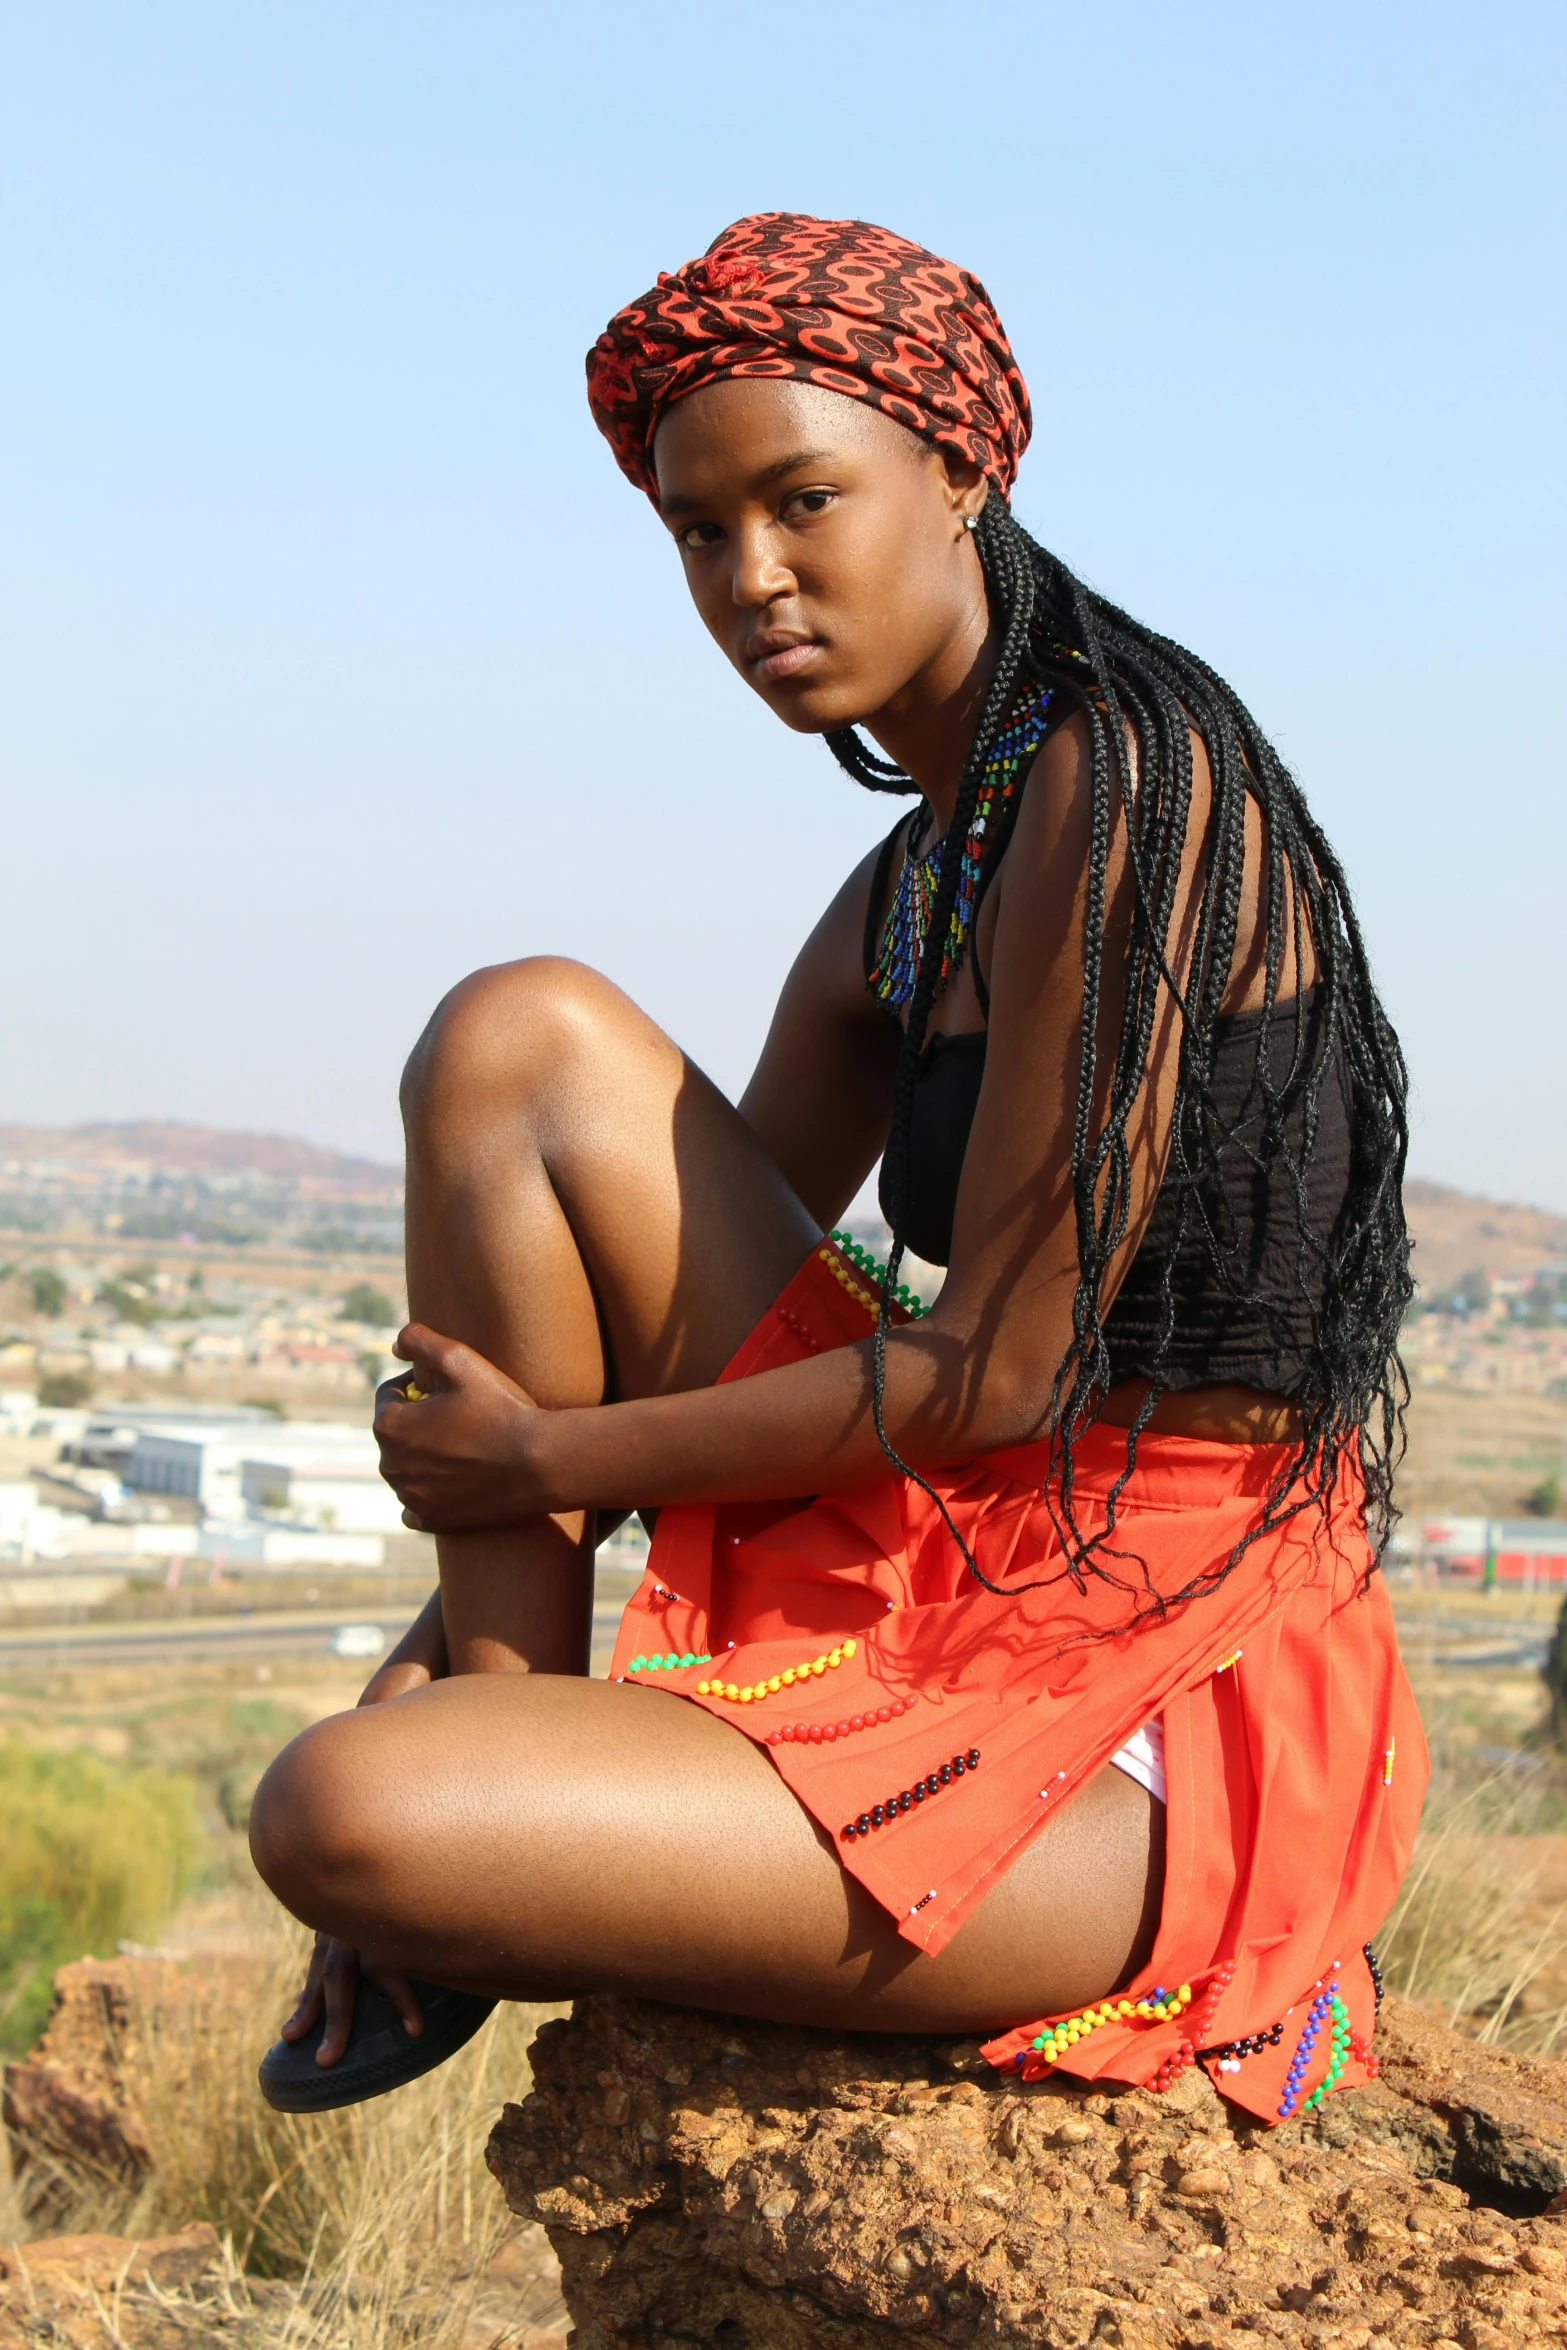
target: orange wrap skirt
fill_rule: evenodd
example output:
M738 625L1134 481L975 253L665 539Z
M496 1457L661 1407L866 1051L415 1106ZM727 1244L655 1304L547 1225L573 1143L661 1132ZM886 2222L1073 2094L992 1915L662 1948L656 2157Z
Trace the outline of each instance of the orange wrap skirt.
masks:
M1000 1450L930 1476L997 1597L972 1578L927 1494L894 1472L834 1494L780 1503L667 1506L660 1513L644 1581L622 1618L611 1674L689 1698L754 1739L832 1842L838 1857L920 1950L939 1952L1013 1861L1142 1724L1161 1716L1168 1792L1163 1919L1148 1967L1121 1993L1071 2017L1018 2019L986 2045L990 2061L1033 2079L1056 2065L1079 2078L1162 2085L1195 2057L1226 2096L1273 2122L1326 2090L1371 2077L1375 1998L1363 1947L1389 1913L1412 1850L1429 1768L1419 1717L1401 1665L1387 1592L1371 1566L1351 1465L1325 1513L1314 1507L1254 1541L1217 1588L1152 1615L1147 1604L1219 1569L1259 1515L1287 1448L1145 1435L1117 1506L1110 1568L1142 1593L1070 1574L1048 1502L1048 1443ZM852 1262L824 1241L740 1348L722 1378L740 1378L866 1337L874 1302ZM1126 1466L1125 1432L1100 1426L1076 1447L1075 1516L1084 1531L1103 1526L1108 1491Z

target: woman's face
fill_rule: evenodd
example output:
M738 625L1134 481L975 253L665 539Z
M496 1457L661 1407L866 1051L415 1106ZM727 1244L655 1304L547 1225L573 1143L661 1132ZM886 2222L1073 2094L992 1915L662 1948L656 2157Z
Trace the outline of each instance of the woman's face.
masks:
M727 380L674 404L658 427L653 450L662 514L676 542L694 601L711 634L740 673L788 726L819 733L873 717L918 678L963 675L984 640L988 624L982 570L965 519L984 505L984 478L977 468L933 449L867 403L794 381Z

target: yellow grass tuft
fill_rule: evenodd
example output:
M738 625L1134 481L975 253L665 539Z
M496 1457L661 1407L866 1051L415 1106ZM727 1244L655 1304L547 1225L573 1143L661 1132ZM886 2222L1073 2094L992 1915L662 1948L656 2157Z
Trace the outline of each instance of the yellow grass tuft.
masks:
M504 2005L469 2047L425 2079L371 2103L321 2117L276 2115L261 2101L255 2070L301 1980L307 1941L300 1931L274 1924L262 1959L167 1968L168 1983L119 2053L122 2081L154 2152L153 2168L136 2186L82 2162L23 2173L7 2216L0 2193L0 2235L91 2231L150 2237L207 2220L225 2242L237 2271L290 2284L265 2302L267 2350L455 2350L468 2335L486 2269L503 2240L518 2230L482 2160L485 2141L503 2103L526 2092L528 2042L551 2008ZM551 2299L547 2278L534 2297Z

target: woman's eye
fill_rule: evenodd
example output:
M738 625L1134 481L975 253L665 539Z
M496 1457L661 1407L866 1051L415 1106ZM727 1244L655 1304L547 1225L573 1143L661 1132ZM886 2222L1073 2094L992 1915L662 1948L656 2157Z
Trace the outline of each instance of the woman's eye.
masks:
M711 522L704 522L689 526L677 534L677 543L686 551L694 551L716 545L723 536L721 526Z
M816 515L824 511L832 502L834 493L826 489L811 489L795 493L785 504L785 513Z

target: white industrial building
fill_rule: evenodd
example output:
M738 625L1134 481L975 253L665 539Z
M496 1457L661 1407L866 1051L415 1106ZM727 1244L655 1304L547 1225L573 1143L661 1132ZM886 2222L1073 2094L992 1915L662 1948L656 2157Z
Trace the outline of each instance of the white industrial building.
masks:
M378 1450L370 1430L337 1431L360 1438L357 1446L318 1444L313 1431L290 1426L263 1447L253 1447L241 1464L241 1496L250 1514L341 1533L383 1533L402 1531L402 1506L380 1475Z
M326 1423L279 1423L263 1413L201 1422L194 1414L147 1421L136 1428L133 1443L119 1473L129 1490L178 1497L197 1503L205 1517L235 1521L244 1520L264 1487L288 1494L296 1464L320 1476L335 1472L356 1492L379 1484L377 1447L369 1428ZM377 1517L373 1531L402 1520L394 1501L393 1518ZM251 1481L254 1503L245 1489L247 1463L259 1472ZM368 1501L354 1523L364 1525Z
M50 1415L51 1431L35 1426L34 1433L56 1432L62 1440L62 1459L78 1464L110 1470L128 1484L134 1481L126 1474L141 1435L152 1432L217 1440L235 1432L275 1426L273 1415L258 1406L182 1406L176 1403L139 1405L111 1404L83 1412ZM182 1490L166 1486L161 1490Z

